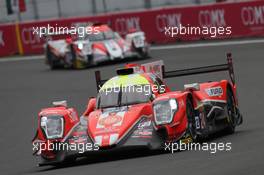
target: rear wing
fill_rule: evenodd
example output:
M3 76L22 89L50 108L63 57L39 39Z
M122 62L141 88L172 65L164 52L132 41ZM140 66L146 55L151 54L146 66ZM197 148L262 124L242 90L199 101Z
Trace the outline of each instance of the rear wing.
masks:
M213 65L201 67L192 68L188 69L175 70L171 71L166 71L163 62L161 60L153 62L140 65L134 64L128 64L125 69L121 69L117 70L117 73L121 75L122 74L145 73L149 72L152 73L156 74L158 76L162 79L177 77L192 75L199 74L217 72L224 71L228 71L229 73L230 80L232 81L233 85L235 85L235 77L232 59L232 55L231 53L227 53L227 63L225 64ZM108 79L101 79L101 76L100 71L95 71L95 77L96 81L97 91L99 91L101 87Z
M217 72L224 71L228 71L230 79L235 86L235 76L234 71L232 58L232 54L231 53L227 53L227 63L225 64L213 65L209 66L199 67L187 69L178 70L170 71L165 71L165 68L163 64L162 70L163 74L163 78L170 78L184 76L199 74Z

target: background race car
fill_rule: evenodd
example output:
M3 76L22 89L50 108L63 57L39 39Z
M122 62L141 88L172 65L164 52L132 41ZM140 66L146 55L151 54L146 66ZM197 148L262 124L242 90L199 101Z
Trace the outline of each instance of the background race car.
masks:
M235 80L231 55L228 54L228 63L224 64L180 70L170 71L165 71L163 61L158 61L141 65L131 64L126 65L126 68L117 70L118 75L108 80L101 79L100 72L96 70L96 78L98 93L97 98L90 98L86 110L79 119L76 112L73 108L68 108L65 102L56 102L54 107L42 109L38 116L39 125L36 136L33 140L34 145L42 144L47 145L51 143L56 144L89 144L91 149L83 151L87 154L91 151L121 149L130 147L143 147L151 149L164 149L165 144L181 142L188 143L197 141L205 138L209 135L218 131L223 130L229 133L233 133L236 126L242 124L242 116L239 111ZM225 80L201 83L186 84L183 91L171 91L169 87L165 84L164 79L169 78L204 73L216 72L218 71L229 71L231 81ZM39 165L55 164L63 161L70 157L74 159L79 156L85 156L76 150L44 149L40 147L33 153L39 156L40 160Z
M145 33L141 31L137 31L133 30L129 33L123 38L116 32L115 32L105 24L95 24L91 26L86 26L92 32L88 34L87 33L80 35L77 34L77 38L69 37L69 35L67 39L61 39L48 41L45 46L46 58L46 63L50 65L51 69L59 68L64 67L78 69L84 68L90 66L94 66L100 63L108 61L114 61L121 60L127 58L147 58L149 54L149 46L145 38Z

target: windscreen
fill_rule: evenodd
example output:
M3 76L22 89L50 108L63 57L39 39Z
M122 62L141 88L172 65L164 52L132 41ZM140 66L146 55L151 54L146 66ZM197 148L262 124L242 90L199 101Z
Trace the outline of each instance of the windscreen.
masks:
M113 39L115 38L115 35L113 31L109 30L110 31L101 31L98 33L87 34L83 37L78 38L81 40L97 41L99 41Z
M103 90L98 93L97 102L98 102L97 107L100 108L104 108L122 106L136 104L149 102L150 101L152 92L151 91L150 85L136 85L132 86L120 87L105 89L107 90Z

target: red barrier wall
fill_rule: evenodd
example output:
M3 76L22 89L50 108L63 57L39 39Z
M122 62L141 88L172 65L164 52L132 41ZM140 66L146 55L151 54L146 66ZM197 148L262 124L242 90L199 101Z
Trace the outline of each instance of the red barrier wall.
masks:
M0 27L0 57L3 56L9 55L13 55L17 53L18 53L17 41L16 38L15 25L3 25L1 26Z
M145 11L129 12L125 12L117 14L112 14L90 17L73 18L67 19L51 20L36 22L28 22L19 24L20 33L24 54L33 54L42 53L44 40L39 38L37 35L33 35L33 27L40 26L47 26L47 24L53 25L70 27L76 23L87 22L102 22L110 24L114 30L115 30L124 36L130 28L142 29L145 33L149 42L160 43L160 44L174 42L180 40L186 40L215 39L240 37L263 36L264 34L264 1L249 1L251 2L231 3L222 3L209 5L199 6L178 7L158 9ZM166 36L164 29L166 27L175 27L181 25L199 27L205 26L210 27L231 27L232 35L219 35L214 38L210 38L209 35L178 35L174 37ZM1 43L1 34L0 37L0 56L11 55L18 52L15 29L15 25L11 26L0 26L0 34L3 33L3 37L4 47Z

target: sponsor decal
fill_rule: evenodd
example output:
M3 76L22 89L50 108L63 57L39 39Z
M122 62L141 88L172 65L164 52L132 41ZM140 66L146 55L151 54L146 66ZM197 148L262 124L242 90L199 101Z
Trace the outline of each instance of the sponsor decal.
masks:
M151 138L152 136L153 130L151 129L142 129L134 131L133 135L130 137L135 138Z
M149 72L154 74L160 78L163 79L162 71L162 67L164 64L164 62L160 60L161 61L158 61L147 63L141 65L145 70L145 72Z
M151 138L152 136L153 129L151 123L152 125L152 121L150 120L146 120L148 121L144 121L138 124L137 130L134 131L131 137L134 138Z
M99 129L101 130L96 130L94 133L97 135L103 134L111 132L119 132L120 128L118 128L114 126L110 127L102 128Z
M118 123L122 121L122 117L117 115L114 113L110 113L108 117L106 118L102 118L99 120L99 124L102 125L103 125L107 127L108 126L112 126L114 124Z
M204 91L209 95L207 96L219 96L223 95L223 91L222 87L216 87L212 88L209 88Z
M86 143L87 141L87 137L80 137L74 136L73 138L69 139L69 143L71 144L78 143Z
M248 7L243 7L241 11L241 15L242 23L246 26L259 25L263 25L264 23L264 6L246 6Z
M181 21L182 14L180 13L174 13L172 14L160 14L156 16L156 27L159 32L163 32L165 27L172 26L178 26L183 23Z
M141 128L147 127L151 125L151 121L150 120L148 121L144 121L146 122L139 123L138 128L139 129L143 129Z
M37 44L41 43L42 41L39 35L35 35L34 32L36 31L32 28L34 27L30 28L22 28L21 33L21 38L24 45L28 45ZM42 45L41 46L42 48Z
M221 26L226 26L225 15L225 10L223 9L219 9L215 10L203 10L199 12L199 17L198 15L199 21L200 26L214 27Z
M125 112L116 112L118 113L112 112L108 112L110 113L105 113L100 116L98 120L96 128L98 129L109 128L117 126L121 126L122 124L122 123L124 116Z
M116 30L117 31L122 35L127 34L127 32L131 29L136 29L137 31L141 30L140 25L140 18L138 17L131 17L127 18L121 17L122 18L117 18L115 21L114 25Z

